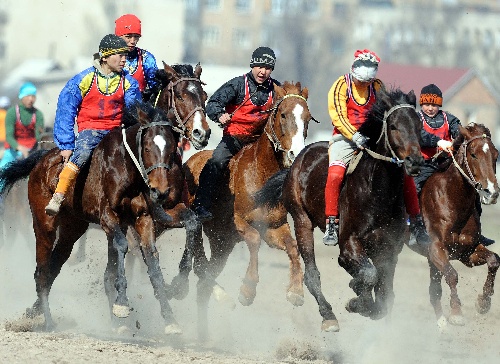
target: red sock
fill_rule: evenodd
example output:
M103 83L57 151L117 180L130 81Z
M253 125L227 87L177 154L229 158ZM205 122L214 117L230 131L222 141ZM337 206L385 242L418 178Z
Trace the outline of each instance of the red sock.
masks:
M345 167L340 165L331 165L328 169L328 175L326 184L325 189L325 216L338 216L338 201L340 193L340 189L345 171Z
M420 214L420 210L418 197L415 184L413 177L408 176L405 172L404 177L404 200L407 214L412 217L416 215Z

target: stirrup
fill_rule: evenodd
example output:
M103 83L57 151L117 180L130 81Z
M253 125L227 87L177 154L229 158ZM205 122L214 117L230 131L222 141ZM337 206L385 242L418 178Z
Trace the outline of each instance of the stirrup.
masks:
M338 222L335 222L336 218L337 217L331 216L327 219L325 234L323 238L323 243L328 246L334 246L338 244L338 233L339 227Z

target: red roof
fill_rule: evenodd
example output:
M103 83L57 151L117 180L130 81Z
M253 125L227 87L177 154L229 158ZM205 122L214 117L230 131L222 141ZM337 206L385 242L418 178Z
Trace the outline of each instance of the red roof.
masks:
M426 67L414 65L410 65L394 64L381 62L377 74L377 78L381 79L386 86L400 88L403 92L408 92L413 89L418 98L422 87L432 83L438 86L445 95L454 86L471 70L467 68L452 68L430 67Z

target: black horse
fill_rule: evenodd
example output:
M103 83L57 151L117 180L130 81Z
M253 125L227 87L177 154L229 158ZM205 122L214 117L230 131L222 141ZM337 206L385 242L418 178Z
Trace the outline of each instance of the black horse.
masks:
M405 241L406 222L403 195L403 183L404 173L411 175L417 174L423 161L419 145L419 134L421 126L415 109L416 97L412 90L408 95L398 90L382 90L377 93L377 100L359 131L370 138L367 149L359 153L359 159L353 158L351 165L357 164L353 171L348 170L340 195L339 263L353 278L349 284L357 296L349 301L346 307L349 312L355 312L373 319L381 318L389 312L393 303L393 279L398 256ZM293 219L298 247L305 264L304 282L316 300L323 318L322 331L339 331L339 326L331 306L323 295L321 288L320 274L315 261L313 231L316 226L325 231L324 193L328 168L328 142L317 142L308 146L299 154L289 171L283 171L273 177L257 196L258 203L284 204Z

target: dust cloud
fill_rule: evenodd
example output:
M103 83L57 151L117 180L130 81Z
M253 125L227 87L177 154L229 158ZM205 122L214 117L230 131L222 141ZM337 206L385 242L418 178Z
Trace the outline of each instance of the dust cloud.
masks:
M76 245L72 256L55 281L49 300L57 327L54 333L30 332L29 325L21 326L19 319L36 298L33 275L35 270L35 245L26 193L26 183L21 183L7 196L0 246L0 321L3 327L0 331L0 359L5 362L26 362L27 355L38 355L37 362L48 363L71 357L68 361L77 363L99 358L108 362L131 362L137 357L165 362L240 363L374 363L495 363L500 355L500 299L493 295L491 312L480 316L473 307L486 277L486 267L467 268L456 262L452 263L459 273L459 293L467 322L465 326L448 326L444 332L439 333L428 295L429 272L426 260L405 247L398 262L394 286L395 300L391 317L376 321L347 312L344 307L347 301L355 295L348 286L350 276L337 264L338 248L322 246L320 231L316 232L316 252L325 296L332 305L340 324L340 333L323 333L317 304L305 287L305 301L302 307L294 307L285 299L289 276L287 255L262 243L259 256L259 270L260 278L254 303L246 308L238 302L239 287L247 267L249 255L245 243L236 245L218 282L235 301L235 309L211 299L209 310L209 341L201 344L197 340L196 277L191 273L190 292L183 301L171 300L171 306L184 335L172 338L164 336L160 310L140 255L133 250L127 263L128 297L133 310L129 319L130 332L120 335L110 331L110 317L103 284L103 276L107 260L106 237L98 228L90 229L85 240L85 259L78 258ZM175 276L184 245L185 233L181 228L164 232L157 242L163 274L167 283ZM484 207L483 220L485 235L500 241L500 233L495 229L499 206ZM443 305L445 313L449 312L449 289L443 281ZM500 246L498 242L490 248L498 253ZM82 351L82 346L93 350Z

